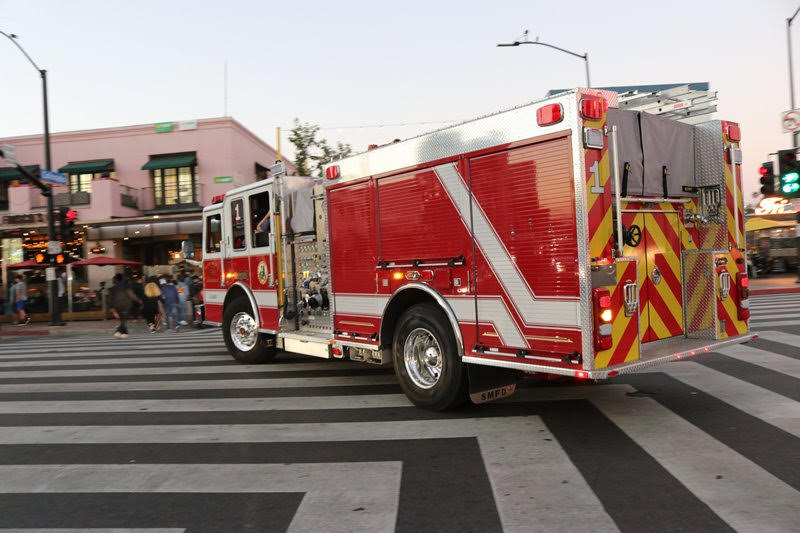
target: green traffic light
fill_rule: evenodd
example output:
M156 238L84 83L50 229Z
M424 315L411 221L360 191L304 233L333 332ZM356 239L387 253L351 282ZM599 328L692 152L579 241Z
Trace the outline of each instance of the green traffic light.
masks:
M800 183L797 182L797 178L792 182L784 183L781 188L782 192L788 194L795 193L800 191Z
M800 173L796 172L791 172L782 176L781 179L783 183L794 183L800 181Z

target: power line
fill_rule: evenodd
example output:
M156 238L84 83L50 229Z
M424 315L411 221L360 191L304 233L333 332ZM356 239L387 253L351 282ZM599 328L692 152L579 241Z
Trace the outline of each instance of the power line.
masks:
M425 121L415 122L393 123L380 124L360 125L336 126L327 126L318 128L320 131L327 130L361 129L381 128L388 127L399 127L408 126L425 125L450 124L463 121L459 120L439 120L437 121ZM293 127L288 127L282 126L281 129L286 132L290 131Z

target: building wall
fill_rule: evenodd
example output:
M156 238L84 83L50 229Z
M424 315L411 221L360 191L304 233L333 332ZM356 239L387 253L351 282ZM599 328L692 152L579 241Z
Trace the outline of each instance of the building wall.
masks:
M200 206L208 205L213 197L233 187L253 182L255 161L267 167L275 162L276 156L275 150L250 132L232 118L198 119L196 129L180 131L176 122L173 132L156 133L154 124L51 134L52 159L54 170L74 161L113 159L118 184L133 188L133 194L146 195L151 185L150 173L140 168L153 155L194 151L197 155L197 166ZM102 221L112 217L126 217L139 215L142 211L122 206L119 198L98 197L96 202L93 194L91 205L76 206L82 222ZM44 151L41 135L0 139L0 143L14 144L19 162L26 165L37 164L44 168ZM9 213L23 213L39 205L28 206L23 202L10 202ZM233 183L214 183L214 177L233 176ZM67 192L67 187L55 187L55 193ZM140 207L145 207L147 203L140 200ZM116 189L108 194L116 194Z

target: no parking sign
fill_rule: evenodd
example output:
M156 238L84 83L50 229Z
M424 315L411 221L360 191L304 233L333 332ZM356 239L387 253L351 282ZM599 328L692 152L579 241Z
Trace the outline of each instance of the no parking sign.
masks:
M800 131L800 110L791 110L782 113L781 117L782 127L784 133L794 133Z

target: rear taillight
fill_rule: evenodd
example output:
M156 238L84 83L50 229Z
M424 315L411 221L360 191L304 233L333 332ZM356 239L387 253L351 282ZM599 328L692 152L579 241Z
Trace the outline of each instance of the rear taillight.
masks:
M340 167L337 165L332 165L328 167L327 167L325 171L326 178L329 179L335 179L339 177L340 173Z
M750 318L749 301L749 279L746 273L740 271L736 276L736 283L738 290L738 301L737 305L738 309L738 316L739 320L746 320Z
M561 104L550 104L542 107L537 110L537 122L538 126L545 126L555 124L561 122L563 118L563 108Z
M607 101L603 98L586 98L581 101L581 113L584 118L594 120L602 119L604 113L608 108Z
M605 288L594 288L593 293L594 321L594 337L595 349L598 351L610 349L613 345L612 332L613 329L612 324L613 318L612 301L610 291Z
M741 132L740 127L738 123L724 121L723 124L723 130L726 135L730 141L735 142L739 142L741 139Z

